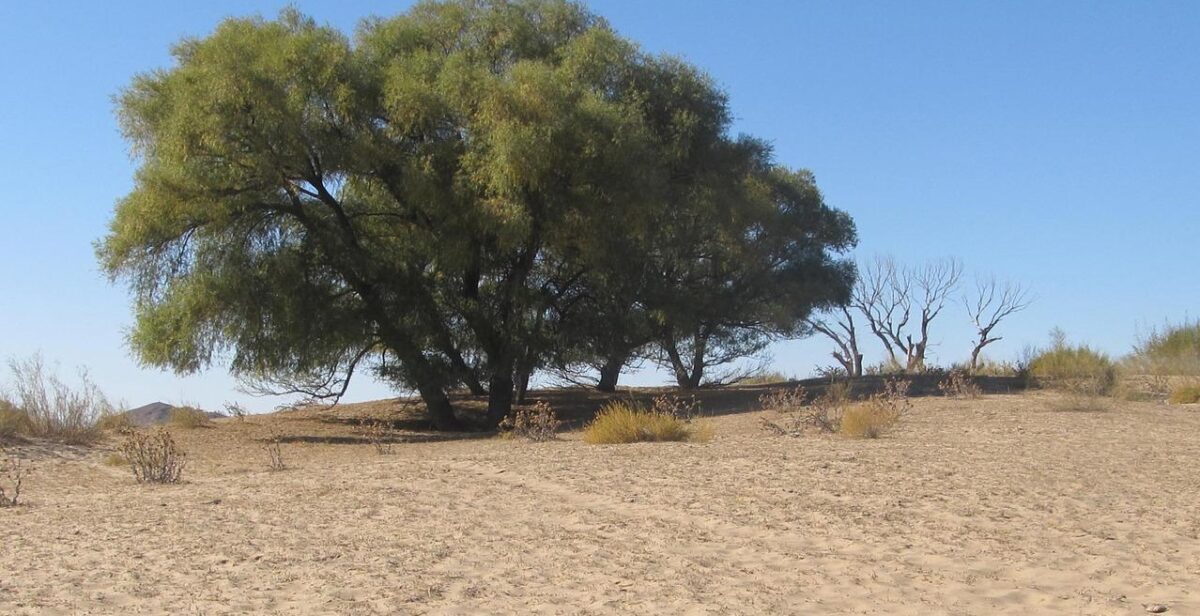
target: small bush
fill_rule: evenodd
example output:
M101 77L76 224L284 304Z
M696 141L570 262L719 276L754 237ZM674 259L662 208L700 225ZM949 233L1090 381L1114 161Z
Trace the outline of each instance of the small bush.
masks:
M706 441L711 435L708 429L670 414L646 409L632 402L620 401L613 401L604 406L593 421L584 428L583 441L594 444L609 444L643 442L681 441Z
M834 382L826 387L825 391L810 402L807 390L802 385L790 390L784 389L774 391L760 396L760 403L765 410L775 410L783 420L778 423L763 418L762 422L765 428L778 434L790 436L799 436L810 430L815 430L822 433L834 433L839 430L844 410L851 397L850 385L846 382Z
M377 454L382 455L389 455L394 453L393 432L391 426L388 422L380 420L369 421L364 419L360 422L364 429L365 436L374 448Z
M226 415L233 418L239 423L244 423L249 412L241 405L235 402L225 403L224 408Z
M186 429L195 429L211 426L211 420L207 413L199 409L189 406L182 406L170 410L169 423L174 426Z
M0 438L11 438L20 435L25 435L31 432L32 426L28 416L25 412L6 400L0 398Z
M1172 390L1168 401L1172 404L1191 404L1200 403L1200 385L1187 385L1178 387Z
M944 396L960 399L973 399L981 397L981 389L965 371L958 369L953 369L947 375L937 386Z
M671 395L660 395L653 399L650 410L654 413L666 414L689 423L700 415L701 404L694 395L686 399Z
M100 432L96 425L98 418L112 409L97 387L93 384L85 371L80 371L79 385L71 386L47 371L40 356L36 355L26 360L10 360L9 367L13 375L15 399L9 401L25 413L29 422L28 433L32 436L53 440L69 444L90 444L100 437Z
M749 385L767 385L781 383L785 383L791 380L789 377L778 371L766 371L753 374L739 381L738 384Z
M179 483L185 464L185 454L179 449L169 431L160 427L150 432L129 432L119 449L120 453L128 462L137 483Z
M842 415L839 430L842 435L851 438L878 438L894 428L912 407L907 395L910 382L892 378L886 383L883 391L874 395L864 402L846 408Z
M23 463L22 459L0 446L0 508L13 507L18 505L24 480L27 470Z
M267 463L268 470L273 471L281 471L287 469L283 459L281 446L282 440L282 435L272 427L263 446L268 458Z
M1148 373L1161 375L1192 376L1200 375L1200 321L1167 326L1162 331L1152 330L1147 336L1140 338L1134 350L1132 359L1135 366Z
M107 466L118 467L129 465L129 461L124 456L117 452L110 452L102 460L103 464Z
M1116 381L1115 366L1108 356L1083 345L1071 346L1060 340L1050 349L1040 352L1030 361L1029 374L1039 386L1062 390L1072 394L1100 396L1108 394L1112 389Z
M136 425L128 414L123 412L110 412L102 415L97 422L97 428L103 431L108 432L124 433L136 429Z
M500 428L506 431L512 436L538 442L542 442L555 439L561 423L557 418L551 406L546 401L539 401L531 406L515 409L515 411L501 422Z

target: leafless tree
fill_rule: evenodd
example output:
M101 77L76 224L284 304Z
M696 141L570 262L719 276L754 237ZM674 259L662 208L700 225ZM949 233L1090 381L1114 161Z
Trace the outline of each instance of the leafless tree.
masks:
M1003 338L992 335L998 324L1007 317L1028 307L1032 301L1027 289L1018 284L1010 282L999 282L993 277L976 280L974 291L964 295L963 302L976 330L977 336L970 358L970 369L972 373L976 371L980 354L986 346Z
M930 325L941 312L959 285L963 270L960 260L949 258L930 261L920 267L900 267L889 257L877 257L872 263L861 269L852 304L866 317L869 328L882 343L892 362L911 373L923 369L930 336Z
M828 317L809 319L808 323L815 331L831 339L837 347L831 354L834 358L843 368L848 376L856 377L862 375L862 362L863 356L859 351L856 325L850 306L841 306L829 311Z

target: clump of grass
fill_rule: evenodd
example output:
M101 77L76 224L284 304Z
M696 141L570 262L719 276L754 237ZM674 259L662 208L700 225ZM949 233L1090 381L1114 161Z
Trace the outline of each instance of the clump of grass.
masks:
M1060 332L1055 334L1054 344L1048 349L1036 354L1029 363L1029 374L1039 386L1066 391L1070 394L1086 396L1103 396L1111 392L1116 382L1116 372L1114 363L1108 356L1085 345L1071 345L1066 343L1063 336Z
M1172 404L1191 404L1200 403L1200 385L1183 385L1172 390L1167 401Z
M28 420L27 433L31 436L52 440L68 444L91 444L102 435L96 425L99 417L113 409L85 371L80 371L78 384L73 386L63 381L56 375L47 371L40 356L36 355L26 360L10 360L9 367L13 377L13 392L15 396L9 403L24 413Z
M515 411L501 422L500 428L506 431L511 436L537 442L542 442L555 439L561 423L557 418L553 408L546 401L539 401L531 406L515 409Z
M174 426L186 429L195 429L211 426L211 419L207 413L197 408L189 406L182 406L170 410L169 423Z
M1174 325L1169 324L1161 330L1154 329L1147 335L1140 337L1134 349L1133 358L1135 365L1145 370L1158 374L1181 376L1193 376L1200 375L1200 320Z
M879 438L894 428L912 407L907 394L910 383L906 380L891 379L886 382L883 391L872 396L866 401L846 408L842 414L839 430L840 435L851 438Z
M136 481L140 483L178 483L181 479L185 463L185 455L175 442L169 431L160 427L150 432L129 432L119 449L120 454L128 463Z
M28 470L20 457L0 445L0 508L14 507L19 504L23 482Z
M118 452L110 452L102 459L102 463L107 466L116 467L126 466L130 462L123 455Z
M0 398L0 438L11 438L21 435L26 435L30 433L32 425L27 414L22 410L8 400Z
M123 412L109 412L101 415L97 422L97 428L103 431L108 432L124 433L136 429L136 425L128 414Z
M706 441L712 436L708 426L700 425L669 413L648 409L632 401L612 401L604 406L593 421L584 428L583 438L585 442L595 444L611 444L641 442L686 441Z
M981 397L981 390L972 377L963 370L955 368L951 370L943 380L938 385L939 390L946 396L958 399L973 399Z

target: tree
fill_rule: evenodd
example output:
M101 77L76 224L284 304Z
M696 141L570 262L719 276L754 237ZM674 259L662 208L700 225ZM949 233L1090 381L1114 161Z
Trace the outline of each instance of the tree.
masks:
M934 260L915 268L897 266L892 258L878 257L862 269L857 288L854 294L854 305L866 318L869 329L882 343L892 365L901 366L906 372L916 372L924 368L926 354L930 338L930 325L943 310L947 301L958 287L962 273L962 264L956 259ZM900 353L905 360L900 361Z
M698 221L716 212L708 202L679 198L702 185L734 194L747 174L732 157L725 98L708 79L688 64L644 54L579 5L561 0L474 1L423 2L397 17L365 21L353 39L288 9L277 20L229 19L206 38L185 40L174 48L175 66L138 76L119 98L120 123L140 162L134 188L120 203L98 253L104 271L131 286L136 320L129 342L141 361L187 374L225 360L233 373L266 389L337 401L356 372L367 370L420 394L438 428L460 426L446 392L458 386L488 396L487 424L498 425L536 370L584 346L582 298L604 291L603 275L624 276L611 257L628 247L624 238L649 238L679 211Z
M964 295L963 301L970 319L975 328L977 337L970 356L970 369L973 374L978 367L978 360L983 348L1003 338L994 334L995 328L1006 318L1027 308L1032 301L1027 290L1019 284L1008 282L1001 283L990 277L977 280L973 292Z
M833 309L827 311L827 316L810 319L809 324L812 329L833 341L837 347L831 354L836 361L841 365L847 376L856 377L863 376L863 354L859 351L858 332L852 311L849 307L856 302L852 298L849 303L840 305Z

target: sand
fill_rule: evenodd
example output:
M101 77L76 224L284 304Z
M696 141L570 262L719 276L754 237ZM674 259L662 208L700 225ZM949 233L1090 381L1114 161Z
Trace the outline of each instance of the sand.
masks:
M1105 412L1064 412L1053 393L1027 393L967 401L922 397L897 432L879 440L771 436L760 428L761 411L712 417L716 437L710 442L593 446L566 432L561 440L537 444L496 438L397 443L391 455L378 455L355 426L318 420L319 413L288 413L177 433L191 460L180 486L137 486L126 468L104 465L107 448L69 449L27 445L22 450L35 464L22 507L0 511L0 614L1145 614L1145 604L1164 604L1171 614L1200 614L1200 408L1118 402ZM272 427L284 435L285 471L269 473L259 439Z

